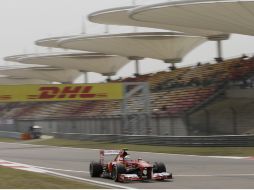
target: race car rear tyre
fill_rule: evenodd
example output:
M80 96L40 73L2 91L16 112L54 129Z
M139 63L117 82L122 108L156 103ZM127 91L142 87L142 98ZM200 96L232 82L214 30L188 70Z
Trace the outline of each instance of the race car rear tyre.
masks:
M102 175L103 169L103 168L101 164L97 162L91 162L89 168L90 176L93 177L100 177L101 173Z
M114 166L111 174L113 180L117 182L119 181L119 175L121 174L125 174L126 173L126 169L124 165L122 164L118 164Z
M164 163L160 162L155 162L153 166L153 173L159 173L166 172L166 167Z

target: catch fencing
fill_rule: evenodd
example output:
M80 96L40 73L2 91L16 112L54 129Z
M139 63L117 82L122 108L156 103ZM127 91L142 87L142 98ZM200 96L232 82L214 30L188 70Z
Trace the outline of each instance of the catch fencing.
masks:
M198 147L249 147L254 146L254 135L236 135L214 136L156 136L148 135L150 136L144 135L126 135L104 134L91 134L69 133L54 133L54 137L60 138L80 140L94 141L101 142L119 143L130 144L152 145L161 146L175 146Z
M250 147L254 146L254 135L227 135L205 136L168 136L146 135L130 135L108 134L95 134L73 133L59 133L55 132L50 134L57 138L60 138L76 140L81 140L101 142L119 143L130 144L148 145L163 146L175 146L196 147ZM21 135L21 132L16 132L0 131L0 137L3 137L20 139Z

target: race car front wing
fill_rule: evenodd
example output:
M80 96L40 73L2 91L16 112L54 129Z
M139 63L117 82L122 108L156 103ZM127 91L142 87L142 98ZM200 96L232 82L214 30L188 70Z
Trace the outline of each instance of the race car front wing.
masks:
M140 177L136 174L120 174L119 179L120 182L136 181L140 181L145 179L141 177ZM171 179L173 178L171 173L163 172L161 173L154 173L152 177L153 180L162 180Z
M172 179L173 178L171 173L163 172L161 173L154 173L153 176L154 181L155 180L159 180Z

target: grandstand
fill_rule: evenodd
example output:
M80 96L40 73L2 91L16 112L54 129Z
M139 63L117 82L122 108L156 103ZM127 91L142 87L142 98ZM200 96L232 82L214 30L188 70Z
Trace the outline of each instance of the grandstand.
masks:
M251 116L245 115L245 111L243 108L237 116L238 122L237 131L232 126L234 114L231 109L236 109L242 105L241 101L236 100L235 104L231 104L234 99L225 96L226 91L229 89L239 88L239 92L250 86L244 82L253 77L254 71L254 57L245 58L241 57L234 59L226 60L223 62L210 64L206 63L197 66L180 68L172 71L167 71L137 76L136 77L113 81L111 82L149 82L151 90L150 99L151 106L150 110L153 114L152 130L151 134L157 134L155 120L159 118L161 121L160 132L173 120L182 124L178 126L174 124L175 135L196 134L196 135L213 134L241 134L246 133L253 128L246 126L245 116L251 119ZM86 123L86 120L92 121L94 126L100 131L101 125L106 119L109 123L110 130L103 131L110 134L119 130L114 128L113 122L117 119L120 123L121 113L121 101L117 100L103 101L73 101L51 102L19 103L1 103L1 114L3 119L13 119L22 123L26 121L39 122L43 122L52 120L56 123L67 119L72 121L75 127L77 121L82 121ZM133 112L140 112L138 96L127 103ZM217 123L214 125L214 118L218 118L223 109L227 109L226 114L223 114L223 119L216 119ZM212 110L208 119L206 113L208 109ZM171 128L170 131L166 130L165 134L172 135ZM250 103L250 107L246 107L246 111L252 109ZM219 124L225 127L218 129ZM207 129L207 124L209 118L209 129ZM227 125L223 122L222 120L227 120ZM133 130L134 134L138 132ZM72 131L71 129L66 131Z
M43 132L48 134L57 133L97 134L112 135L147 135L170 136L234 135L253 134L253 123L252 113L254 109L254 56L242 56L230 59L222 59L220 41L228 39L230 32L226 29L217 26L213 31L205 24L198 26L176 26L172 23L156 23L156 18L148 24L144 21L153 15L153 10L157 12L158 5L154 5L155 9L151 6L137 7L128 7L102 11L89 15L90 20L98 23L152 27L162 29L174 28L189 34L167 32L133 33L80 36L66 36L37 40L36 45L58 48L69 48L74 50L93 51L98 53L58 53L26 55L7 57L6 60L27 64L39 64L64 69L74 69L75 73L86 72L96 72L109 77L113 75L131 60L139 60L147 57L164 61L164 63L173 63L169 70L141 75L136 71L136 76L107 81L111 83L132 84L149 84L149 104L147 111L144 107L144 94L137 92L127 99L121 100L94 100L80 101L82 100L41 102L11 102L0 103L1 122L0 130L6 131L26 131L28 126L32 124L43 126ZM218 41L218 53L217 62L198 63L193 66L181 67L177 65L189 51L208 40ZM7 70L10 75L22 77L30 75L30 73L22 73L18 70ZM161 10L173 7L174 3L166 2ZM241 34L252 34L247 26ZM129 111L124 112L125 106L123 106L125 100ZM132 90L133 86L128 86L126 94ZM241 33L239 28L233 27L234 31ZM41 77L36 79L46 80L50 78ZM129 125L124 125L127 118ZM37 78L31 74L30 79ZM8 72L2 69L0 73ZM165 18L158 13L158 17ZM225 6L231 6L225 2ZM236 8L240 5L236 2ZM64 79L58 82L66 82ZM130 20L135 17L139 19ZM207 8L205 3L203 8Z

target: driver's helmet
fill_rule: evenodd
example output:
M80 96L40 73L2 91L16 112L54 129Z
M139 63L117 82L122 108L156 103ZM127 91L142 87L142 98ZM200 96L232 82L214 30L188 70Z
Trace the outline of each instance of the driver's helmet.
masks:
M128 161L132 159L131 158L129 155L126 155L124 158L124 160Z

